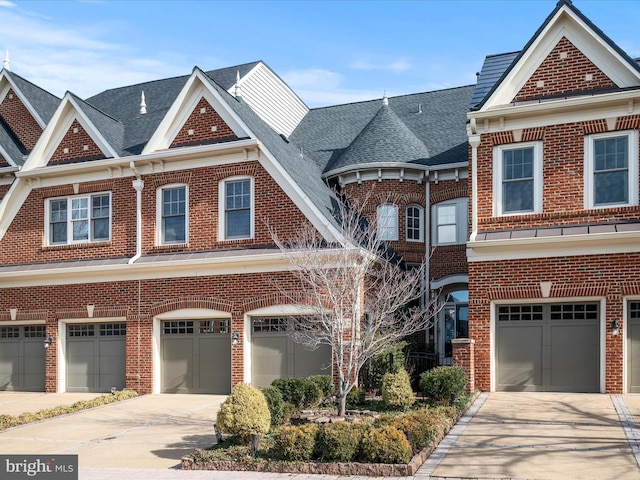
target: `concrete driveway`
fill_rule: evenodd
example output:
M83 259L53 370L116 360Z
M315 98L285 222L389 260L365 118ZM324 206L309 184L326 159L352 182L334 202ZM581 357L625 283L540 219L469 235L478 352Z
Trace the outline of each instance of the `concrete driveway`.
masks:
M640 418L640 395L615 396L596 394L527 393L492 393L482 394L475 406L477 411L473 417L469 416L455 428L439 450L421 469L420 474L433 478L505 478L537 480L597 479L640 479L637 456L639 451L637 422Z
M14 428L0 432L0 451L4 454L79 454L79 467L104 467L165 469L177 466L182 456L201 446L208 446L215 442L213 424L218 408L226 397L213 395L147 395L101 407ZM47 394L37 402L41 409L61 403L68 405L78 400L75 394ZM0 394L0 413L6 413L2 406L12 404L11 398L17 398L17 394ZM24 394L24 402L32 395L35 402L38 394Z

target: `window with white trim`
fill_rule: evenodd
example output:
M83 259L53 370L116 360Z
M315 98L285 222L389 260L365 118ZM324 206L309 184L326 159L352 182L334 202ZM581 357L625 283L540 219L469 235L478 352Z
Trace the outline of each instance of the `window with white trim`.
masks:
M161 245L184 244L188 243L188 189L186 185L168 185L162 187L157 190L157 206L158 216L157 220L158 228L158 236L157 243Z
M520 144L502 145L494 147L494 212L495 216L535 213L542 213L542 142L529 142Z
M47 200L45 204L46 232L46 245L59 245L109 241L111 232L111 194L107 192L93 194L54 198Z
M468 239L468 198L464 197L454 199L445 201L433 205L432 210L432 215L433 245L443 245L464 244Z
M251 239L254 235L254 182L252 177L231 177L220 182L219 187L219 194L220 202L219 206L220 214L220 222L219 239L224 240Z
M377 228L380 239L386 241L394 241L398 240L398 209L397 205L388 203L377 206Z
M424 222L424 210L422 206L415 204L409 204L406 209L406 237L407 241L418 242L422 242L424 238L424 230L423 226Z
M626 132L612 132L590 135L585 137L585 208L602 208L618 206L630 206L638 204L638 136L637 131L628 131Z

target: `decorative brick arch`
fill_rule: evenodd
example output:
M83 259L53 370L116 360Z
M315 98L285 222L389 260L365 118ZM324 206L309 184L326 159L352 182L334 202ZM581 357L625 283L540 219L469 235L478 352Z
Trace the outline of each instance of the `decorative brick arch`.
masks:
M311 306L312 302L301 293L289 294L285 294L277 292L277 293L268 294L248 299L243 302L243 311L247 312L267 307L279 305L296 305Z
M197 308L204 309L208 309L231 313L233 310L234 303L229 301L212 297L194 296L190 296L177 299L168 300L152 305L150 309L150 314L153 316L176 310L187 309L193 309Z

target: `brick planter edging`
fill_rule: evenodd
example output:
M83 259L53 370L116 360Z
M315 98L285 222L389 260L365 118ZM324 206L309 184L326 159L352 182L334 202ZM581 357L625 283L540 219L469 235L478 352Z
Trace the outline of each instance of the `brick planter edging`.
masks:
M313 474L338 475L394 477L413 476L430 455L445 435L441 435L427 447L415 455L408 464L345 463L295 462L273 461L240 462L234 461L216 461L196 462L192 456L185 456L181 458L181 469L186 470L209 470L232 471L254 471L274 473Z

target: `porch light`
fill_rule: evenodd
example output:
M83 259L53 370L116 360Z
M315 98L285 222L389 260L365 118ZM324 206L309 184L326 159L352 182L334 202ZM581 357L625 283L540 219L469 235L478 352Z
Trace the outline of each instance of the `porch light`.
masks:
M239 341L240 337L240 335L238 331L234 331L232 335L232 344L236 346Z
M49 347L53 342L53 341L52 337L48 337L44 339L44 347L45 349L49 348Z
M613 336L617 336L619 333L620 326L618 321L614 319L611 323L611 328L612 334Z

